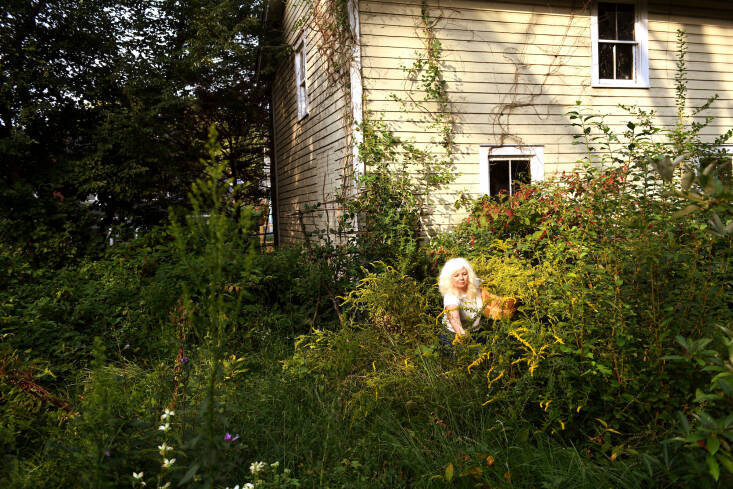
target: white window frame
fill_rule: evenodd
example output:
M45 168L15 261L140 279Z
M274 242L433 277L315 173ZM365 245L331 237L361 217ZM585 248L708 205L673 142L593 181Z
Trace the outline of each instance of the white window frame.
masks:
M294 53L294 61L296 85L297 121L299 121L305 118L308 114L307 73L307 64L306 41L305 35L303 34L295 48Z
M489 163L491 159L521 158L525 160L528 156L530 160L530 178L531 182L535 182L544 180L544 146L501 146L483 145L479 147L480 168L479 172L480 184L480 192L485 195L489 195L490 189L490 178Z
M605 88L649 88L648 23L648 11L647 0L595 0L592 5L590 21L592 60L592 87ZM634 54L633 78L629 80L601 79L599 72L599 52L598 5L599 1L603 3L624 3L634 5L635 9L634 41L627 41L635 45Z

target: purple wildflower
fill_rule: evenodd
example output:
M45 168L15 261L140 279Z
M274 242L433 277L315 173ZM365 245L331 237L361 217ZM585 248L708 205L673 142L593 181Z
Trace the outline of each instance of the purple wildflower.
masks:
M227 432L224 436L224 441L229 443L237 440L240 436L238 435L234 436Z
M184 356L180 360L181 364L185 364L189 362L189 358Z

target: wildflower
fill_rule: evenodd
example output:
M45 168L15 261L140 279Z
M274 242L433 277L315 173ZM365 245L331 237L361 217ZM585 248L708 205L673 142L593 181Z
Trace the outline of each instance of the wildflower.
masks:
M106 457L110 457L111 454L110 451L109 452L108 450L104 452L104 454Z
M165 454L169 451L173 450L173 447L169 446L164 442L163 444L158 446L159 451L161 455L161 456L165 456Z
M165 458L164 457L162 467L165 468L169 468L174 464L176 459L174 458L169 459Z
M227 432L224 436L224 441L227 442L232 442L237 440L238 438L239 440L239 435L233 436L229 433Z
M127 345L126 343L123 349L125 349L125 350L130 348L130 344L128 343Z
M265 469L267 464L264 462L252 462L250 466L250 470L252 474L256 474L264 470Z
M161 420L165 420L175 415L175 412L166 408L161 416Z
M133 479L138 480L142 480L143 474L142 470L141 472L137 473L135 472L134 471L132 475Z
M242 489L254 489L254 484L248 482L243 485Z
M184 356L184 357L181 358L180 361L181 364L187 364L189 362L189 358Z
M170 427L170 425L169 423L165 423L164 425L159 426L158 430L165 432L169 431Z
M279 461L277 461L270 464L270 466L271 468L276 469L278 466L279 468Z

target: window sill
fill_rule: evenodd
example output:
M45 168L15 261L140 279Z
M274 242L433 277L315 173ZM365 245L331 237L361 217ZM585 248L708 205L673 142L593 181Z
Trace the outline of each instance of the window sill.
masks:
M650 87L649 83L644 83L632 81L625 81L607 80L602 81L596 81L591 84L592 88L628 88L649 89Z

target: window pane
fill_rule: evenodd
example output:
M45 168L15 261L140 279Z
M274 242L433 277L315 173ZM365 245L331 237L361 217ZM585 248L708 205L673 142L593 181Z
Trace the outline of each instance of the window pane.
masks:
M489 190L491 196L496 195L502 191L509 192L509 160L499 160L491 159L489 162L489 173L490 188Z
M598 27L600 39L619 40L634 40L634 30L635 18L634 5L623 3L607 3L603 2L598 4Z
M623 40L634 40L634 27L635 21L634 6L630 4L616 4L617 12L616 24L617 28L617 37L614 39Z
M616 25L615 4L607 3L598 3L598 19L599 39L616 39L616 30L615 23Z
M599 73L599 79L613 79L613 67L614 63L613 58L613 44L605 43L599 43L598 49Z
M512 160L511 165L511 176L512 194L518 190L520 184L526 184L531 182L530 174L530 160Z
M633 54L634 46L629 44L615 44L616 54L616 79L628 80L633 78L633 64L634 66Z

